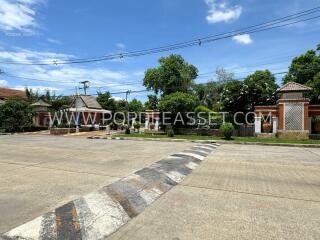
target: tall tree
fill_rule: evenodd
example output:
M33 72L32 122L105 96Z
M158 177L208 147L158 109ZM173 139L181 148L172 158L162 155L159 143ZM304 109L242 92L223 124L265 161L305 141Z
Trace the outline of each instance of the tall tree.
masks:
M97 101L102 107L103 108L110 111L115 112L117 111L117 105L116 101L109 92L105 92L105 93L98 92Z
M134 98L134 99L129 102L128 104L128 108L129 112L133 112L137 113L142 112L144 111L144 107L142 103L140 103L142 102L138 100Z
M289 72L288 73L284 78L284 83L291 82L296 82L301 84L305 84L309 81L313 79L318 72L320 72L320 56L314 50L310 50L306 52L306 53L294 58L289 68Z
M318 104L320 101L320 72L314 76L313 80L308 81L306 85L312 88L312 92L309 94L308 94L312 104Z
M148 99L145 103L145 109L150 110L157 110L158 108L159 99L158 98L156 95L148 95Z
M242 112L246 112L250 110L250 108L248 108L248 100L247 102L248 91L249 90L244 87L244 81L232 80L227 83L224 89L221 97L222 105L223 110L231 113Z
M159 92L163 95L167 95L176 92L190 92L194 80L197 76L198 71L196 67L188 63L179 55L170 55L167 57L161 57L159 61L160 67L148 69L145 73L144 80L144 86L149 90L153 90L157 95Z
M274 104L275 102L274 94L278 87L275 81L276 80L273 74L268 70L260 71L262 70L260 70L248 76L244 81L244 90L247 91L246 97L247 99L246 100L250 109L250 111L253 111L255 106L260 105L267 105Z

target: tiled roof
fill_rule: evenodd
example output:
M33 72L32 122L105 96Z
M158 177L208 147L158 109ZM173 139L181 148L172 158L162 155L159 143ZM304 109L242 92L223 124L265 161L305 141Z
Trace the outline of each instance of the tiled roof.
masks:
M97 102L96 98L92 96L87 96L81 95L79 97L78 95L75 99L77 98L81 98L82 102L83 101L87 108L92 109L102 109L101 105Z
M287 83L277 90L277 92L296 92L311 91L312 89L301 84L293 82L289 82Z
M52 106L41 99L39 101L32 104L32 106L49 107Z
M26 93L25 91L12 89L6 88L0 88L0 99L7 99L12 97L16 97L27 98Z

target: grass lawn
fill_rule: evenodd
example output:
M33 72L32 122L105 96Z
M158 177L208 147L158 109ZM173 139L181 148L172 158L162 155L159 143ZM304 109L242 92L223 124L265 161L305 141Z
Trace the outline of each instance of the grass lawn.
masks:
M139 138L153 138L172 139L176 139L197 140L225 140L221 137L209 136L186 135L176 135L172 138L167 137L166 135L154 134L155 135L149 134L141 134L136 133L132 134L122 134L112 135L116 137ZM233 139L229 141L238 142L256 142L273 144L273 143L294 144L320 144L320 140L291 140L287 139L269 138L244 137L232 137L234 138Z

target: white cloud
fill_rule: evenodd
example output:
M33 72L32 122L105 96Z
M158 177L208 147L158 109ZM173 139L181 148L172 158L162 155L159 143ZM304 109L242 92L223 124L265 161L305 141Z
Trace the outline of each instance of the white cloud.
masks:
M116 43L116 47L122 49L126 48L125 44L118 42L120 43Z
M65 89L69 89L79 86L79 82L87 80L90 81L90 85L92 88L100 86L109 91L121 91L130 89L133 90L141 89L142 85L140 81L136 80L142 80L141 71L134 71L130 72L122 71L116 71L103 67L98 67L94 65L86 67L74 64L76 65L51 65L47 66L29 65L27 67L24 65L7 65L3 71L11 75L42 80L51 80L51 83L44 81L45 84L52 88ZM16 48L14 51L4 51L0 49L0 61L11 61L22 62L41 61L45 60L51 62L55 59L66 59L75 58L76 56L66 54L51 52L32 51L25 49ZM25 82L27 84L31 85L37 82L31 80L12 77L11 78L14 82L21 81ZM137 85L130 84L130 86L125 84L133 81L137 81Z
M56 39L52 38L47 38L47 41L54 44L62 44L62 42Z
M32 91L42 93L46 92L48 89L50 92L54 92L61 91L61 89L60 88L44 86L32 86L24 85L26 86L19 85L14 87L13 88L13 89L20 90L25 90L27 86L28 89L32 89Z
M0 0L0 30L5 31L12 31L16 30L26 32L33 32L33 30L37 25L35 19L36 15L36 11L35 9L37 5L44 2L44 0Z
M244 34L242 35L238 35L233 37L232 39L241 44L243 44L247 45L253 43L253 40L252 40L250 35L248 34Z
M6 80L0 80L0 87L5 87L9 84L8 83Z
M207 22L211 24L212 24L220 22L225 22L227 23L237 19L241 16L242 10L242 6L238 5L232 6L228 6L227 2L223 1L219 3L218 4L218 0L206 0L206 4L210 7L209 12L206 18Z
M111 97L111 98L117 101L124 100L123 98L115 96Z

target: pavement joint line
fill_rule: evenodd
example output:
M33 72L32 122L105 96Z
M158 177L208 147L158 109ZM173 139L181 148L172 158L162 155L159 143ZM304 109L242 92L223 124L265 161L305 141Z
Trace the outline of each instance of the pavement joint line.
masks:
M184 180L192 171L196 167L216 148L202 155L189 153L184 152L179 158L170 158L173 154L137 171L106 186L69 202L35 219L21 225L3 234L0 238L9 239L30 239L34 240L50 238L51 240L78 239L103 239L115 232L133 218L137 216L164 194ZM189 148L185 150L196 151L195 148Z
M317 153L310 150L311 149L304 148L304 150L310 153L319 157L320 159L320 154Z
M291 200L307 202L320 203L320 200L305 199L288 197L276 195L264 194L256 193L241 191L225 189L214 188L208 187L198 186L187 184L182 184L179 186L184 187L188 187L192 188L205 189L215 191L220 191L232 193L236 193L249 195L253 195L258 196L275 198Z

